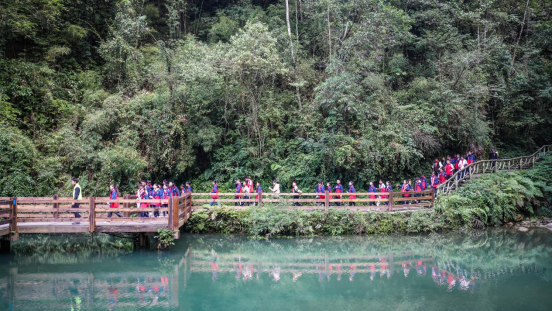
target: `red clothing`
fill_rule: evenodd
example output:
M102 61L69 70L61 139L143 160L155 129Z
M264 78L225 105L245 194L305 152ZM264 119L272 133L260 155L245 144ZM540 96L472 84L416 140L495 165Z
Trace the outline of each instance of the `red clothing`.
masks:
M384 187L379 190L383 193L387 193L389 192L387 188L388 187ZM382 200L383 199L386 199L390 196L386 195L381 195Z
M453 173L453 166L451 164L447 164L446 167L446 174L448 175L452 175Z
M154 199L162 199L161 195L160 195L162 192L158 190L159 191L155 191L154 194ZM154 203L155 206L160 207L161 205L160 201L159 203Z
M441 172L439 175L439 181L440 185L441 183L445 183L446 181L446 176L444 172Z
M324 187L319 185L317 189L318 191L318 193L323 193L325 192L321 192L321 187ZM325 195L321 194L319 195L319 199L325 199Z
M431 184L433 188L437 188L439 184L439 178L436 176L432 176L431 179Z
M111 200L117 200L118 198L118 193L114 190L113 190L110 197ZM117 208L119 207L119 203L117 202L113 202L111 203L110 204L110 208Z
M145 200L146 194L145 190L144 192L143 190L140 194L140 198L141 200ZM148 203L141 203L140 206L142 208L146 208L148 207Z
M408 185L403 185L402 189L401 187L401 192L404 192L403 197L408 197L411 195L406 192L410 191L407 189Z

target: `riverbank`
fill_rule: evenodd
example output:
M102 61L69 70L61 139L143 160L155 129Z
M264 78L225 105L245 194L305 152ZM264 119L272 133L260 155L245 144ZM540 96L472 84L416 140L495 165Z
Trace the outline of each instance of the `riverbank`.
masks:
M189 232L200 233L244 234L260 237L287 236L342 235L361 234L402 233L436 232L471 229L481 229L488 226L499 226L527 221L547 227L552 213L551 205L552 197L552 157L548 156L529 170L501 172L486 175L467 181L456 193L440 196L436 201L433 208L413 211L392 213L366 212L329 208L327 212L284 209L269 205L262 208L253 207L245 210L235 210L231 207L212 208L207 205L202 209L195 210L184 229Z

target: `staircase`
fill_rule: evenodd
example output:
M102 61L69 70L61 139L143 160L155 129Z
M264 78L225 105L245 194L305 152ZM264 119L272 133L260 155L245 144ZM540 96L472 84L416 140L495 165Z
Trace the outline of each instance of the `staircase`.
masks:
M528 156L524 156L508 159L486 160L477 161L467 166L464 170L456 172L455 174L444 183L439 185L436 190L436 196L443 194L447 194L455 192L459 187L459 185L467 180L478 177L483 174L492 173L500 171L517 170L530 168L534 166L537 161L541 160L545 154L552 152L552 145L545 145L537 150L536 152Z

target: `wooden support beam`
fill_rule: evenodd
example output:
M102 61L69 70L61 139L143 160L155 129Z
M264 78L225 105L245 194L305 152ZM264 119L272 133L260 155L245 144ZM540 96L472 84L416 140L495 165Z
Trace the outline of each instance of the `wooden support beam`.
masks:
M329 192L326 188L325 195L325 202L324 209L327 213L328 210L329 204Z
M10 240L13 241L18 241L19 239L19 231L17 225L17 197L13 197L12 199L11 197L11 210L10 221L11 219L10 228Z
M388 211L392 211L393 210L394 200L394 192L389 192L388 210Z
M54 202L53 207L56 211L52 214L54 214L54 218L57 219L58 219L59 215L59 203L55 203ZM53 199L57 201L59 198L59 197L56 193L53 197Z
M258 206L260 207L262 205L263 197L263 192L261 189L258 194Z
M90 208L89 215L89 231L90 233L95 232L96 223L95 206L95 199L94 197L90 197L89 200L89 210Z
M126 200L130 200L130 194L125 194L124 193L123 198ZM130 203L123 203L123 207L127 209L130 208ZM130 217L130 212L123 212L124 217Z
M180 230L179 229L178 223L179 225L179 198L177 197L172 197L171 200L173 203L173 208L171 212L173 213L172 222L172 231Z

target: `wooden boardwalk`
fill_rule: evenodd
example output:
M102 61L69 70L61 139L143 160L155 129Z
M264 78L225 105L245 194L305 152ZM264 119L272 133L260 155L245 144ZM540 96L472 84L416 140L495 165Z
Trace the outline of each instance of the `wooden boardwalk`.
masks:
M438 186L436 196L455 192L462 184L464 182L470 179L479 177L483 174L493 173L503 171L527 169L532 167L547 154L552 152L552 145L545 145L540 148L534 153L530 155L507 159L487 160L481 160L470 164L463 170L457 172L446 181Z
M175 232L175 237L179 238L179 230L186 222L191 215L192 210L191 194L183 196L156 200L136 200L127 195L120 199L112 200L108 198L97 198L93 197L76 200L55 196L51 198L0 198L0 227L0 235L10 235L11 240L17 240L20 233L30 234L35 233L90 233L94 232L109 233L157 233L159 229L167 229ZM147 212L152 216L155 210L160 213L159 217L139 217L141 212ZM110 218L107 214L116 212L123 213L123 218L114 214ZM109 203L119 203L119 208L110 208ZM79 203L79 208L70 208L73 203ZM75 217L74 212L80 213L80 218Z
M20 233L30 234L53 233L139 233L150 234L157 233L159 229L167 229L174 232L175 238L179 238L179 230L187 221L194 210L212 207L212 193L195 193L167 199L138 200L130 195L114 200L103 197L92 197L75 200L71 198L55 196L51 198L33 197L0 198L0 236L9 235L12 240L17 240ZM234 209L259 208L269 205L284 209L300 209L310 211L320 210L324 212L330 209L344 209L360 211L387 212L402 212L431 207L434 199L434 190L428 190L417 192L408 192L409 197L404 197L401 192L383 193L355 193L356 198L351 198L350 194L320 193L282 193L276 194L272 193L244 194L236 199L235 193L218 193L219 198L215 202ZM152 216L154 212L159 212L159 217L139 217L142 212L147 212ZM108 213L122 212L123 218L115 214L108 218ZM119 203L119 208L110 208L110 203ZM75 218L74 212L79 212L82 218ZM75 203L79 204L78 208L70 208Z

